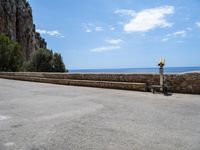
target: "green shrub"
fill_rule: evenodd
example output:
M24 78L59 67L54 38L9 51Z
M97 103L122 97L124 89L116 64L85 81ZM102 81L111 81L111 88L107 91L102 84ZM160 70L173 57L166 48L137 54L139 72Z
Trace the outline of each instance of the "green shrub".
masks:
M31 60L28 63L27 67L27 71L36 72L53 72L53 67L52 62L53 56L53 52L47 49L39 49L34 52L32 58L31 56Z
M54 52L53 61L53 71L56 72L65 72L66 71L65 66L63 62L61 54L55 53Z
M63 62L62 58L60 54L56 53L53 54L52 50L44 49L39 49L33 53L33 55L31 59L28 63L24 63L24 67L25 67L27 71L36 72L65 72L65 66Z
M24 61L24 57L20 47L19 44L13 41L9 38L3 34L0 34L0 71L12 71L10 72L20 71L22 69L22 65Z
M39 49L34 52L31 58L27 63L25 60L25 58L21 49L20 45L16 42L12 41L11 39L6 36L2 34L0 34L0 71L4 71L8 72L8 71L12 72L21 71L40 72L65 72L65 66L62 59L61 54L55 53L53 54L52 50L44 49Z

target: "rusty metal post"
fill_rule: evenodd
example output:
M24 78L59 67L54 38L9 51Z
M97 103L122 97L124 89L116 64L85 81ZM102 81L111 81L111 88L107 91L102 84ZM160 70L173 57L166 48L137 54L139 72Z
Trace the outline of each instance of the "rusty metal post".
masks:
M160 86L162 86L163 88L164 82L164 68L162 67L159 68L160 78Z
M165 59L161 59L158 65L160 68L159 67L160 81L160 85L162 88L161 89L163 93L164 83L164 71Z

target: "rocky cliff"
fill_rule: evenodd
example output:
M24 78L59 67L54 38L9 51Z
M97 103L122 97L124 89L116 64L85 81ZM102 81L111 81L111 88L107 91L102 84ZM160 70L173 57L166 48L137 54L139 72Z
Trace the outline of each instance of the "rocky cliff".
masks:
M39 33L37 33L35 29L35 25L33 23L32 10L27 0L0 0L0 33L3 33L10 37L13 40L19 42L22 47L25 56L28 61L30 58L32 53L39 48L46 48L46 44L45 40L41 37Z

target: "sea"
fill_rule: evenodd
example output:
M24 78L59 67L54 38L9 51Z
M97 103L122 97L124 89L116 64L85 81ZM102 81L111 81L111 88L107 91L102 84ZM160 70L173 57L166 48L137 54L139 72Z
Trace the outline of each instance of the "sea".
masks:
M159 71L159 67L155 68L121 68L105 69L81 69L73 70L69 70L69 73L158 73ZM164 70L165 73L181 73L196 72L200 72L200 66L198 67L165 67Z

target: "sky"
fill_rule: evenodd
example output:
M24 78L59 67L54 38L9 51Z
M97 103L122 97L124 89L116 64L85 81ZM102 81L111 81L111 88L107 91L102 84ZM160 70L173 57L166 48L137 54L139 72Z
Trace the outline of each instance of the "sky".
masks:
M200 0L61 0L57 1L49 0L29 0L33 11L33 18L37 30L48 43L48 48L53 50L62 54L67 69L93 69L116 68L137 68L156 67L160 58L165 58L167 67L200 66Z

